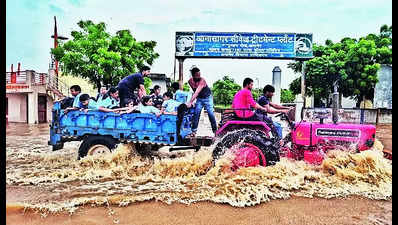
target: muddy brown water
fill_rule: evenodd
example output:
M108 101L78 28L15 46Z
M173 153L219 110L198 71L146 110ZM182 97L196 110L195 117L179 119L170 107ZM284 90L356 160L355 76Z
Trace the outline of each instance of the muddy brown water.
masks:
M222 160L212 169L209 163L211 148L202 148L198 153L186 152L184 157L173 159L151 160L135 154L132 146L125 145L119 146L113 154L99 157L88 157L80 161L76 160L79 142L65 143L64 149L54 152L47 144L49 133L49 124L32 125L11 123L7 127L6 136L6 180L7 224L187 224L392 224L392 162L383 158L380 152L383 147L392 150L392 125L381 125L377 127L377 149L357 154L344 154L336 152L320 166L311 166L304 163L283 159L275 166L263 168L245 168L234 173L228 170L228 157ZM206 135L208 124L207 118L203 118L198 134Z

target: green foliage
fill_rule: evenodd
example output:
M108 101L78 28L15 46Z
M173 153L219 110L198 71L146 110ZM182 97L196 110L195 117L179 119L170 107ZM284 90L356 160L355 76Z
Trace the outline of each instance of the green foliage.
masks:
M352 98L359 102L363 96L373 96L374 88L378 81L377 76L377 72L381 64L392 64L392 26L383 25L380 30L380 34L370 34L365 37L359 38L359 40L347 37L342 39L338 44L326 39L325 46L313 44L314 58L306 62L305 71L305 75L306 95L313 96L317 99L327 99L329 95L333 92L333 82L338 81L339 91L343 96ZM297 78L289 85L289 89L295 94L301 93L301 78ZM288 64L288 68L292 69L295 73L301 73L303 64L301 60Z
M295 98L295 96L291 90L287 89L281 89L281 103L290 103L294 102Z
M183 91L189 92L190 91L190 87L188 83L186 81L183 86Z
M262 89L257 88L253 88L251 92L254 100L257 100L262 94Z
M109 84L116 86L122 78L132 73L137 72L140 67L147 64L152 65L153 61L160 56L154 50L156 45L156 41L150 41L138 42L131 34L129 30L122 30L118 31L113 36L106 31L106 26L103 22L96 24L89 20L88 21L78 21L79 31L71 31L72 39L64 43L60 43L57 49L51 49L51 52L61 64L63 72L73 76L81 77L87 79L97 88L104 84Z
M229 77L230 76L225 76L220 80L216 81L213 85L212 90L214 101L215 104L221 105L230 105L232 102L234 96L241 88L241 86L236 83L235 83L234 79Z
M289 84L289 89L294 95L301 94L301 77L299 77L295 79Z
M151 93L150 92L150 88L149 88L152 84L152 80L148 77L144 77L144 86L147 94Z

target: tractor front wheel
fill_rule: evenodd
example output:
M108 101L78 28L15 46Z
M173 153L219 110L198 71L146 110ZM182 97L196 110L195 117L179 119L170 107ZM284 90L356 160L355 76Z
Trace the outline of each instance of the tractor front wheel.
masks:
M271 139L267 137L265 133L261 131L248 129L241 129L236 131L230 132L223 136L221 140L217 143L215 148L212 153L213 161L218 160L221 156L225 154L226 150L233 150L236 157L234 161L236 165L248 165L252 166L253 160L257 162L257 164L262 166L269 165L273 165L280 160L279 149L274 147L274 144ZM253 158L253 154L257 154L257 159ZM243 160L248 160L248 161L236 163ZM260 160L264 160L263 164Z

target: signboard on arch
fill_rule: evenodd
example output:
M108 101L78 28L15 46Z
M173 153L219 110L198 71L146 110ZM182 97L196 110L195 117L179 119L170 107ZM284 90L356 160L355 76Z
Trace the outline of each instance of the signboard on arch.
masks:
M309 59L313 58L312 41L312 34L286 33L253 33L231 32L176 32L176 57L195 58L254 58L277 59Z

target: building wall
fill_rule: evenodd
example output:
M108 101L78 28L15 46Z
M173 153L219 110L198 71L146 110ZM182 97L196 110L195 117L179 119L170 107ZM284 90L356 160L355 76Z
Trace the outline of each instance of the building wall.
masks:
M11 122L22 122L27 123L27 94L5 94L8 99L8 121Z
M53 103L53 99L49 96L47 96L47 121L50 122L51 122L52 118L52 113Z
M37 73L32 70L21 71L21 75L23 83L13 83L7 80L6 92L6 96L8 100L8 122L22 122L31 124L35 124L39 122L39 96L46 96L46 119L42 122L51 122L52 118L52 110L54 99L56 95L51 91L55 88L53 81L55 76L53 71L49 69L49 75L42 73ZM59 83L58 90L67 90L65 93L70 89L62 83ZM7 72L7 77L12 74L11 72Z
M342 97L341 107L344 108L355 108L356 106L356 101L349 98Z

